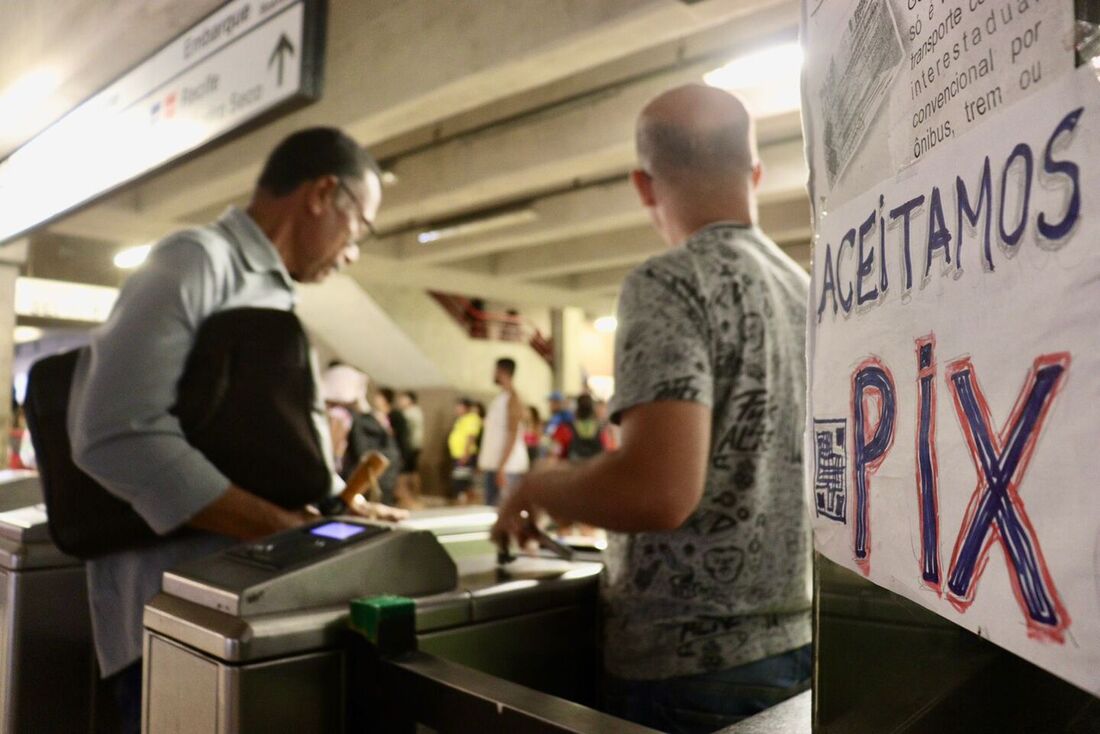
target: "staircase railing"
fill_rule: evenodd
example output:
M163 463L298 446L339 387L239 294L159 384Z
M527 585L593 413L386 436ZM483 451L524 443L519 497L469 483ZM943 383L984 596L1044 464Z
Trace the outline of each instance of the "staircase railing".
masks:
M460 326L471 338L504 341L525 342L549 364L553 366L553 344L552 339L543 334L535 324L514 311L502 313L486 311L471 299L458 295L429 291L430 295Z

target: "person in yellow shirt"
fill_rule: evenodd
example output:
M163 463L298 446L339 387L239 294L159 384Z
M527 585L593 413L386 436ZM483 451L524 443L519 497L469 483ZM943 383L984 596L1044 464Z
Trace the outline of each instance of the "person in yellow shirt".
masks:
M463 397L455 403L455 421L448 437L448 446L453 465L451 476L451 498L458 504L469 504L474 486L478 437L482 429L482 419L476 410L473 401Z

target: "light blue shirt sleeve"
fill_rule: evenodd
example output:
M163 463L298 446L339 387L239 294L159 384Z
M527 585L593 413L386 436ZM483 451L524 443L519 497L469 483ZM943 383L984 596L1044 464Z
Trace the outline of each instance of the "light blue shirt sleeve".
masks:
M204 247L201 232L191 231L176 234L156 246L144 266L127 280L109 319L93 337L91 347L78 365L70 401L69 427L75 463L115 495L131 504L156 532L164 535L179 527L226 491L231 481L187 442L177 418L169 412L176 400L176 388L200 324L227 298L230 267L215 261L210 248Z

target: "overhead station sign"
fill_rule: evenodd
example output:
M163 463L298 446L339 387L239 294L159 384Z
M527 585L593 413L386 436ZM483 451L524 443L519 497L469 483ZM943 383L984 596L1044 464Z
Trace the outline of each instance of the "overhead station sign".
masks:
M234 0L218 9L0 162L0 242L6 241L188 153L265 114L288 109L320 96L325 0Z
M1095 694L1100 695L1100 466L1100 330L1100 83L1090 62L1075 68L1073 1L975 0L947 3L936 0L804 0L804 104L815 228L808 340L807 492L814 509L815 546L820 553Z

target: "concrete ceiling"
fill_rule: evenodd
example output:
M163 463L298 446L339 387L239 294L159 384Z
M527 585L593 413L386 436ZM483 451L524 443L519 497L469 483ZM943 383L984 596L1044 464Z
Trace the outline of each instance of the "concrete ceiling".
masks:
M661 249L625 178L633 162L631 130L636 113L649 98L670 86L693 80L743 51L795 36L799 13L797 0L704 0L692 4L671 0L449 0L444 10L438 0L330 0L325 88L322 100L230 142L219 144L55 223L32 239L32 249L61 254L83 239L98 252L152 240L185 223L207 221L229 203L245 202L265 154L287 133L310 124L339 125L374 150L397 181L387 186L378 224L383 233L349 273L367 291L373 282L440 290L520 304L574 305L605 313L626 270ZM0 89L26 69L48 61L66 70L65 104L86 97L219 3L124 0L64 0L73 21L64 20L51 3L5 2L0 15L0 39L19 49L0 65ZM759 120L760 153L766 170L760 217L766 230L800 262L807 263L810 228L799 114L786 112ZM421 245L417 236L430 228L454 235ZM51 254L33 258L38 275L49 278ZM71 278L73 266L55 266ZM19 23L33 30L22 39Z

